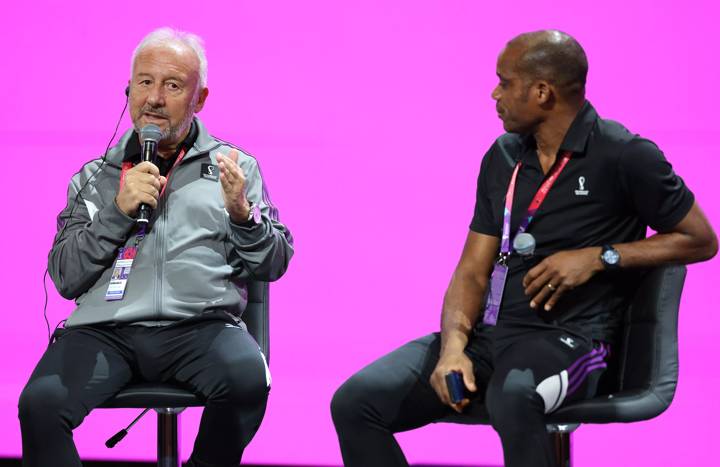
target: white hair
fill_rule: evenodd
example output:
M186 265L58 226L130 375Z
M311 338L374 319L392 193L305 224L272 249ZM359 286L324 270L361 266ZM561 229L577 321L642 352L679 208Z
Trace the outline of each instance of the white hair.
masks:
M132 72L136 58L142 50L149 46L171 44L180 44L190 48L195 54L199 62L199 89L203 88L207 86L207 61L202 38L194 34L167 27L163 27L155 30L146 35L134 50L131 60L131 74Z

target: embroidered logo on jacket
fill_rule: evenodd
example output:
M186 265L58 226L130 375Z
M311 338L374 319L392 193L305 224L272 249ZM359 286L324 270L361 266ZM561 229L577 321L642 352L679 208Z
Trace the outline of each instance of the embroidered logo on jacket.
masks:
M201 176L202 178L214 181L218 181L219 177L219 168L215 165L204 163L201 166Z

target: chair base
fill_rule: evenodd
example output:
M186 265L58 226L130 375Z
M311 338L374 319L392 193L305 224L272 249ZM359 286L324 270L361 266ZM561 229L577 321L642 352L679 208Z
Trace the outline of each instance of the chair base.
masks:
M551 438L552 448L555 455L556 463L556 467L572 467L571 433L567 432L555 432L547 434Z
M157 413L157 463L158 467L181 467L180 451L179 444L179 434L180 420L179 413L184 409L165 408L161 409L155 409Z
M549 424L547 427L547 432L551 442L552 448L556 461L555 467L572 467L571 435L579 426L579 424Z

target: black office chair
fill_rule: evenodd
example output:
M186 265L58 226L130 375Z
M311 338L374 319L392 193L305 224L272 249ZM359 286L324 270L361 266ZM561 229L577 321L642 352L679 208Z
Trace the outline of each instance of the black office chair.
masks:
M632 304L624 318L624 326L618 352L616 391L591 399L568 404L548 416L548 434L552 439L558 467L571 467L571 433L583 423L626 423L651 419L665 411L673 400L678 374L678 342L677 335L679 302L686 274L686 267L681 265L661 267L650 271L642 280ZM464 424L489 424L488 414L483 405L478 403L470 405L465 413L452 415L439 421Z
M145 408L144 412L139 416L125 429L116 434L105 443L109 447L113 447L126 435L128 430L150 409L157 411L157 431L158 467L181 467L178 437L179 415L186 407L205 406L202 398L182 388L166 384L141 383L130 385L100 406L100 408ZM249 282L248 287L248 305L242 317L250 333L255 339L262 350L269 365L270 352L269 339L269 285L264 282Z

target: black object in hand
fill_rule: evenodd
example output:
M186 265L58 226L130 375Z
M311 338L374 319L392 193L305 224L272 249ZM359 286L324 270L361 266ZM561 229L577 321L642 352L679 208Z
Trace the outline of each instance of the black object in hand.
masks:
M162 137L162 130L157 126L152 124L148 124L141 129L140 138L143 144L142 155L142 161L155 162L157 154L158 143ZM152 208L148 205L143 203L139 206L138 215L136 221L141 224L148 224L150 218L152 213Z
M456 404L460 402L466 398L466 393L462 375L461 373L456 371L452 371L445 376L446 384L447 385L452 403Z

